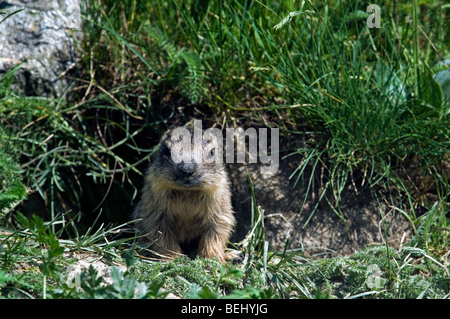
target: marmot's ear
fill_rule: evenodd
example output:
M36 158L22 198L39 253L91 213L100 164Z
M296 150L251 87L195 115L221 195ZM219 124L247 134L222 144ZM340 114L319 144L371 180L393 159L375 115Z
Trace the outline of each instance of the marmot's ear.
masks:
M160 142L161 142L167 139L171 134L173 130L172 129L168 129L170 130L165 131L161 138L160 137Z
M185 124L184 127L188 128L189 130L193 130L194 128L194 121L198 121L200 119L194 118L193 118Z

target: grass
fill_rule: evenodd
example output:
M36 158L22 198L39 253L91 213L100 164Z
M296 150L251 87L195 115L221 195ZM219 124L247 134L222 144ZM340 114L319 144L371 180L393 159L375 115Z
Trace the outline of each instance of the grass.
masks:
M368 2L313 1L198 1L84 1L85 36L81 44L80 71L72 76L73 86L59 99L20 96L10 89L13 71L0 78L0 293L5 298L163 298L169 293L188 298L449 298L449 135L448 67L438 63L449 57L450 51L447 23L450 9L443 1L431 0L408 3L381 1L381 28L369 28L366 23ZM249 123L278 128L290 147L281 156L301 155L302 159L291 176L294 181L306 185L305 203L311 196L314 178L321 174L324 181L323 190L314 206L324 201L346 222L339 203L342 191L357 176L381 198L410 220L415 235L399 249L385 245L368 247L350 256L323 259L306 257L301 250L291 250L287 242L284 251L274 251L265 238L264 211L252 193L251 227L247 237L236 246L244 253L243 264L223 266L212 260L182 258L168 263L151 262L136 256L132 236L123 234L129 225L125 212L130 211L141 182L141 174L161 131L199 115L214 123L245 126ZM66 256L87 254L111 265L124 265L126 272L111 267L111 282L105 282L95 268L87 268L80 273L78 290L68 283L66 269L77 260ZM410 204L408 210L395 204L398 195ZM298 139L306 140L305 146L298 147Z
M0 272L0 288L5 298L153 298L166 298L170 292L177 297L198 299L235 298L251 299L290 298L315 299L322 298L448 298L449 271L445 256L440 257L430 250L430 226L437 210L430 211L410 244L398 250L381 245L368 247L350 256L327 259L305 258L301 253L287 250L281 252L271 251L264 237L263 212L260 207L255 206L255 213L252 230L242 244L244 258L242 263L235 265L230 263L223 265L216 260L180 258L171 262L151 262L137 257L130 240L114 240L116 230L124 228L106 228L88 236L92 240L79 242L57 239L60 234L52 232L50 225L35 215L31 220L20 214L16 216L19 224L13 231L11 227L0 229L2 268ZM68 268L79 260L82 252L89 253L90 259L102 259L109 267L109 283L105 278L105 273L91 266L76 273L78 282L70 277ZM116 265L122 265L125 269L119 269ZM52 223L63 222L58 220Z

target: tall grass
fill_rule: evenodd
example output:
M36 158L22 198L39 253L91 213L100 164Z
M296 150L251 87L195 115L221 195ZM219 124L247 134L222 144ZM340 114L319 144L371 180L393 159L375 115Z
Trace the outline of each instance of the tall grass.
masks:
M414 64L413 54L406 45L399 51L395 45L389 24L380 30L370 30L364 23L364 19L358 19L362 4L345 7L347 11L338 13L340 17L350 17L339 20L329 14L329 10L338 8L326 5L321 9L305 1L305 7L289 23L277 30L286 29L277 39L266 35L265 49L268 57L273 57L269 63L272 72L265 74L266 80L275 86L283 86L286 92L283 96L293 105L303 105L289 112L289 119L295 123L307 120L316 130L324 135L321 143L326 152L319 152L313 147L309 152L320 154L328 165L331 186L334 194L339 194L351 171L355 169L363 170L372 186L377 181L396 180L400 165L414 157L418 158L420 167L432 167L447 159L449 150L448 103L426 94L433 82L427 64L437 62L439 57L435 55L435 61ZM410 80L410 74L418 68L421 81L417 83L415 79ZM417 31L405 30L401 36L406 40Z

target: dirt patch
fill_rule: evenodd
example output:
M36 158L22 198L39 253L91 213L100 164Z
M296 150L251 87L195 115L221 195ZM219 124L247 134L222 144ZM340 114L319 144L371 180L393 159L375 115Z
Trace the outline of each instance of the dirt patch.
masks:
M304 249L307 255L322 255L326 257L341 255L348 255L369 245L384 243L386 238L391 246L396 247L412 235L412 229L406 217L393 209L384 198L374 197L374 190L362 184L362 178L356 178L348 182L341 195L341 199L339 204L341 217L333 210L331 206L337 210L338 206L334 204L328 205L324 199L318 205L314 213L315 207L319 201L324 183L321 176L315 176L308 198L305 198L310 172L305 172L304 178L295 185L295 178L289 178L302 160L301 155L289 157L280 161L280 169L272 176L265 176L261 174L258 164L229 164L230 177L233 187L233 201L238 223L234 239L239 240L245 235L249 228L251 215L251 194L247 174L251 178L255 192L256 201L265 211L266 238L274 250L282 250L289 238L289 249ZM398 207L404 207L399 198ZM320 170L316 170L316 175L320 175ZM302 212L301 207L305 200Z

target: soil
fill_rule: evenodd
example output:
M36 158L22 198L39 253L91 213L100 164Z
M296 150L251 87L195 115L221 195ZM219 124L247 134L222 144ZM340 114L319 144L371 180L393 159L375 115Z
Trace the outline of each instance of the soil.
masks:
M346 187L342 193L339 205L332 201L329 205L324 198L318 204L324 183L319 176L315 176L312 189L305 202L307 186L311 172L305 172L303 178L295 186L295 178L289 178L301 162L302 158L298 155L281 160L279 169L273 176L267 176L260 173L259 164L228 164L233 193L233 202L238 223L233 240L238 241L243 238L249 229L251 216L251 193L247 175L251 178L254 189L256 201L264 211L265 217L264 221L266 238L274 250L279 251L283 250L288 239L288 249L302 249L306 255L327 257L348 255L372 244L384 244L386 239L391 247L398 247L412 235L412 228L405 216L392 208L384 198L374 194L375 190L363 185L363 177L354 177L348 181ZM399 198L395 206L400 207L404 206ZM330 206L342 212L341 218ZM322 170L316 169L316 175L320 175ZM300 209L304 201L303 211Z

